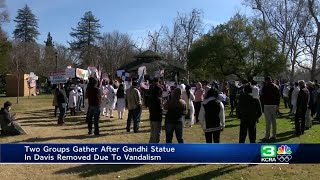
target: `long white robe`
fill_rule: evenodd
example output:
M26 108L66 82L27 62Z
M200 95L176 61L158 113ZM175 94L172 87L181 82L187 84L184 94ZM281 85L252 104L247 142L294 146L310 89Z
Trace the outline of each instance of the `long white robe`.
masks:
M75 108L76 107L77 99L77 91L75 90L71 90L73 91L70 91L69 95L68 106L71 108Z

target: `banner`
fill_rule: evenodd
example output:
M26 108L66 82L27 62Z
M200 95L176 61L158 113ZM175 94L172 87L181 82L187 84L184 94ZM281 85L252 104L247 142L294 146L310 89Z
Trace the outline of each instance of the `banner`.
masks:
M55 84L66 83L67 81L66 73L64 72L51 72L50 74L50 78L51 84Z
M88 80L89 76L89 74L88 70L80 69L81 68L76 68L76 77L80 78L84 80Z
M85 164L89 163L102 164L164 164L169 163L182 164L186 163L205 164L231 164L235 163L256 164L267 164L312 163L320 163L320 144L0 144L0 150L1 154L0 163L80 163Z
M76 72L75 68L66 68L65 73L66 71L66 77L69 78L75 78L76 77L76 73L75 70Z

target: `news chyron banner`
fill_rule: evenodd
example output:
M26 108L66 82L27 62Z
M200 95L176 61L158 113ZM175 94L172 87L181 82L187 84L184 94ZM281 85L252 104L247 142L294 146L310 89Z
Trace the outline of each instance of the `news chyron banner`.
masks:
M277 164L302 163L320 163L320 145L314 144L0 144L0 153L1 151L0 163L26 163L31 164L38 163L43 164L47 163L86 164L166 164L170 163L179 164L184 164L188 163L197 164L230 164L235 163L254 164L273 163Z

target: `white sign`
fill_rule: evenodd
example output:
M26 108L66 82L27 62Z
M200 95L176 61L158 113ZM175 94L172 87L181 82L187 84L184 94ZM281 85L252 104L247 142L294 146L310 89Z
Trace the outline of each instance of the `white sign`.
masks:
M75 78L75 73L76 75L75 71L75 68L66 68L65 73L67 78Z
M87 70L77 68L76 71L76 77L86 80L88 80L89 76L89 71Z
M50 78L51 84L55 84L66 83L67 81L66 72L54 72L50 73Z
M259 82L264 82L264 80L265 82L264 77L255 76L253 79L254 81Z

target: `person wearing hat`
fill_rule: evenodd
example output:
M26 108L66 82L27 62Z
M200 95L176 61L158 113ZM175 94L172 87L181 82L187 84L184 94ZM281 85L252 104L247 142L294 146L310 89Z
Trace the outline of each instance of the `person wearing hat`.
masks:
M252 88L249 84L244 87L244 95L240 97L237 110L237 115L240 120L240 128L239 143L244 143L247 135L247 133L249 133L249 137L250 143L256 143L256 124L261 116L262 115L262 111L261 106L259 99L255 98L249 94L253 93L252 92Z

